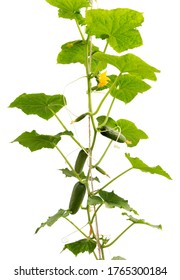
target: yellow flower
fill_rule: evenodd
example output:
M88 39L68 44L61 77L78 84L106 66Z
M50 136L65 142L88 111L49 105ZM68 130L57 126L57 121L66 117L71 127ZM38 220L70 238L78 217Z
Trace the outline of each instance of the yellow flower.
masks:
M104 72L103 72L98 75L98 79L99 83L98 82L98 87L102 87L106 85L108 82L109 81L111 80L106 76L107 71L106 71Z

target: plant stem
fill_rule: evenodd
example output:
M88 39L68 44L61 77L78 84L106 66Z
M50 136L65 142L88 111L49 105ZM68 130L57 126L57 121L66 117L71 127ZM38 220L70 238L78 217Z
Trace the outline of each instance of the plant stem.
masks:
M93 167L94 167L98 166L105 156L113 141L114 140L111 140L105 150L102 155L98 161Z
M50 110L56 118L63 128L67 131L68 131L68 129L61 120L55 112L51 109ZM70 136L77 145L82 149L84 149L84 148L76 138L72 135L70 135Z
M95 257L96 260L98 260L98 258L95 252L93 250L93 253Z
M115 100L115 96L112 100L112 101L109 108L106 116L104 122L99 125L98 128L100 128L104 126L104 124L105 126L107 122L111 111L113 105Z
M101 207L103 204L100 204L95 210L90 222L92 224L96 215L98 211Z
M102 260L105 260L104 249L102 245L102 251L101 249L102 256Z
M118 76L117 76L114 82L109 89L100 102L97 108L93 113L93 115L96 115L99 111L104 102L108 96L115 86L117 82L120 75Z
M96 139L96 136L97 132L94 120L94 116L92 114L92 105L91 86L91 79L90 75L91 71L92 51L92 37L89 37L89 35L87 40L86 59L86 66L87 84L88 104L88 109L91 114L88 118L89 122L89 169L87 179L88 181L90 176L91 190L94 191L93 187L92 172L92 151L94 147ZM99 235L99 231L97 215L95 215L95 221L96 235L96 239L98 251L98 255L99 259L102 259L102 247L100 241ZM94 130L94 134L92 144L91 143L91 122ZM91 207L87 207L88 217L89 222L90 222L89 209ZM96 207L94 205L94 212L96 211ZM93 5L93 0L92 3Z
M100 61L99 61L94 72L94 76L96 76L98 74L99 64L100 66ZM107 38L106 42L105 49L104 47L103 53L106 53L107 48L109 44L109 40Z
M70 162L69 162L67 158L59 148L56 144L55 146L56 148L61 155L69 166L71 170L75 173L76 173Z
M67 158L59 148L56 144L55 146L56 148L61 155L64 159L65 161L68 165L76 177L80 182L82 181L78 174L74 169L70 162L69 162Z
M133 169L133 167L132 167L128 169L118 175L111 180L101 188L93 193L96 194L99 192L99 191L104 189L113 182L117 179L122 176L126 173Z
M107 38L106 42L105 49L104 47L103 53L106 53L107 48L109 44L109 40Z
M75 227L80 233L88 239L90 238L80 229L80 228L69 219L66 217L64 218Z
M110 243L106 245L103 246L103 248L105 248L109 247L115 243L122 235L134 225L134 223L131 224L122 232Z
M75 19L77 27L81 36L82 40L85 41L85 39L80 27L78 21L77 23L77 19L76 21Z

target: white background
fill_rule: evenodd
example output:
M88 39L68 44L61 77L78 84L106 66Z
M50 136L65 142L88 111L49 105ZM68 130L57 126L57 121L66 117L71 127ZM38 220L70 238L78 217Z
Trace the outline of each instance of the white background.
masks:
M35 129L40 133L49 134L57 134L61 129L55 118L48 122L35 116L27 116L17 109L8 109L9 105L16 97L24 92L28 93L65 94L68 102L67 110L62 110L62 117L80 140L86 128L86 121L83 128L78 124L74 127L69 125L71 118L86 111L85 98L85 79L80 80L66 87L68 83L84 75L84 68L80 65L56 65L56 58L62 44L68 41L80 38L78 32L71 21L57 18L57 9L51 6L43 0L36 1L24 0L0 1L0 23L1 27L0 62L0 151L1 218L0 245L3 263L0 273L4 279L20 279L13 276L13 269L21 265L25 267L40 266L48 267L58 265L62 267L68 264L81 267L85 263L96 267L92 256L81 254L74 263L74 257L68 250L60 254L64 244L64 240L71 242L81 237L75 233L66 236L75 230L65 221L61 220L51 228L46 227L34 236L35 229L51 215L55 214L59 208L67 208L70 194L75 181L71 179L65 179L58 169L65 167L65 163L57 152L53 150L43 150L32 153L27 149L15 143L9 143L23 132ZM129 200L130 205L139 211L141 217L152 223L163 225L163 232L144 226L135 226L106 254L109 259L115 255L121 255L128 259L124 264L167 266L169 273L166 277L157 279L177 279L177 269L176 265L179 251L179 119L179 37L179 22L178 1L129 0L99 0L99 7L106 8L126 7L140 11L144 13L145 21L140 30L145 45L132 51L150 64L161 70L157 82L151 82L152 89L146 93L137 96L134 101L126 106L117 101L115 105L114 118L126 118L132 121L149 135L149 140L141 141L137 148L132 149L123 147L119 149L112 147L103 166L112 176L118 174L118 170L123 171L129 166L127 161L121 161L118 157L122 156L125 151L139 157L152 167L159 164L172 176L172 181L160 176L144 174L134 170L112 186L119 195ZM114 235L124 228L125 224L119 215L119 211L105 209L99 218L103 234ZM78 150L66 137L60 146L65 145L65 153L69 155L69 160L75 160ZM80 227L84 225L84 220L79 213L71 219L78 222ZM102 96L101 92L96 98L97 103ZM102 141L96 151L101 151ZM108 266L111 262L105 261L103 265ZM83 138L84 146L88 143Z

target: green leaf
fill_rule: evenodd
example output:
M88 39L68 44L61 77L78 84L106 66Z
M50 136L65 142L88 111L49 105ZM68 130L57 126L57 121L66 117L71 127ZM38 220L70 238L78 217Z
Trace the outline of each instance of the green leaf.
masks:
M142 44L142 40L141 36L139 32L136 28L141 25L144 20L142 13L130 9L124 8L117 8L119 9L108 10L98 9L88 10L86 14L86 18L87 26L86 32L90 35L94 35L98 38L104 39L107 38L110 45L114 50L118 52L122 52L126 50L141 46Z
M34 129L32 132L25 132L23 133L12 142L18 142L25 147L29 148L32 152L44 148L49 148L53 149L61 139L62 134L63 135L66 135L71 136L72 134L73 133L69 131L61 132L54 136L50 135L42 135L38 134Z
M72 41L68 42L61 46L61 51L58 55L57 60L58 63L65 64L75 63L80 62L78 63L85 64L86 62L86 52L87 46L86 42L85 42L81 40L75 40L77 41ZM99 49L94 47L94 52L95 50L97 51Z
M125 74L120 76L117 83L116 84L115 88L110 92L113 97L122 101L126 104L132 101L138 93L143 93L151 88L151 86L146 83L139 78L130 74Z
M165 177L169 179L172 179L168 173L161 168L161 166L150 167L144 163L141 159L137 158L138 157L134 158L130 157L130 154L126 153L125 155L128 160L129 160L132 165L132 166L134 169L138 169L142 171L143 172L148 172L152 174L157 174Z
M123 135L125 136L128 141L127 144L129 147L133 147L137 145L141 139L147 139L148 137L146 133L140 129L138 129L134 123L128 120L124 119L120 119L116 121L109 117L107 120L107 121L106 125L111 128L120 130ZM99 125L101 125L105 120L106 116L100 116L97 118L98 124Z
M80 253L88 252L90 254L93 252L96 247L96 242L90 239L89 240L87 239L83 239L79 240L75 242L69 243L64 246L63 250L67 249L69 250L76 256Z
M60 169L65 176L68 177L76 177L73 171L68 169L69 168L64 168L66 169Z
M111 259L112 260L126 260L126 259L120 256L116 256Z
M56 222L62 217L64 218L68 216L70 213L70 211L68 210L59 209L57 213L54 215L49 217L46 222L42 223L41 223L40 227L37 228L35 232L36 233L43 227L46 225L50 227L51 226Z
M118 207L124 209L128 211L131 211L138 215L138 212L129 206L128 202L129 201L125 200L114 193L114 191L110 192L105 191L101 190L99 192L100 197L104 200L107 205L107 206L112 208L114 207Z
M114 120L110 117L108 117L106 124L107 126L113 129L115 129L117 126L117 124L115 120ZM98 126L99 126L105 121L106 117L107 116L99 116L98 118L97 116Z
M76 174L71 170L70 170L67 168L63 169L60 169L65 176L68 177L73 177L77 178L77 175L77 174ZM78 174L78 176L83 180L85 180L87 177L84 172L80 172L82 173ZM100 183L100 181L98 177L94 177L91 179Z
M68 177L73 177L77 178L77 175L77 174L73 172L74 171L67 169L69 168L64 168L66 169L60 169L65 176ZM83 171L82 173L78 174L78 176L82 179L86 179L86 177Z
M11 103L9 107L11 108L15 107L20 109L25 113L28 115L33 114L37 115L42 118L47 120L54 116L53 112L56 113L62 108L66 105L66 100L64 96L59 94L55 95L47 95L43 93L29 94L24 93L18 97Z
M98 196L93 195L94 196L90 196L88 199L88 205L93 205L102 204L103 202L103 200Z
M140 79L148 79L154 81L158 80L157 79L155 73L157 73L161 72L157 69L151 66L145 62L137 56L133 54L128 54L121 56L110 55L99 52L98 52L93 55L94 59L111 64L112 65L120 70L121 74L126 73L127 75L127 72L132 75L135 76Z
M100 183L100 179L96 176L97 177L93 177L92 180L97 182Z
M74 19L80 14L80 10L81 8L85 8L90 6L90 2L87 0L47 0L45 1L54 6L58 8L59 8L59 16L63 18Z
M87 44L85 41L79 40L74 41L68 42L61 46L61 51L58 55L57 59L57 63L64 64L76 63L80 63L84 65L86 65L86 58L87 48ZM103 63L100 63L92 58L92 66L91 64L92 71L96 71L95 70L99 71L104 69L105 67L106 69L106 63L102 62ZM92 48L92 53L95 53L99 51L99 48L93 45ZM90 56L90 52L89 50L89 54Z
M130 215L126 213L122 213L122 215L124 215L128 216L128 220L136 224L144 224L152 227L155 228L162 230L162 225L154 225L147 222L143 219L137 219Z
M134 123L128 120L124 119L120 119L116 121L117 125L120 127L121 131L121 132L131 144L128 144L129 147L133 147L137 145L141 139L147 139L148 137L146 133L140 129L138 129Z

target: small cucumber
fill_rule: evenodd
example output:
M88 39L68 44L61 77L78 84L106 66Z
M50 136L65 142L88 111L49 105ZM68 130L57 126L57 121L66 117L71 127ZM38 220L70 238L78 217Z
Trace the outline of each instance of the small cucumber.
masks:
M97 166L96 167L95 166L96 170L102 174L107 176L110 177L106 172L107 171L104 171L101 167Z
M69 209L71 212L71 214L76 214L78 211L80 207L82 202L85 195L86 190L86 186L80 182L77 182L74 186L71 196L69 204Z
M85 162L88 156L88 149L82 150L84 149L80 150L79 154L78 154L75 164L75 168L74 166L75 171L79 174L82 172Z
M126 141L127 141L125 136L117 131L107 126L103 126L101 129L101 133L102 135L111 139L114 141L121 143L126 143Z
M78 117L73 121L71 123L79 122L80 121L84 119L88 114L89 113L85 113L83 114Z

